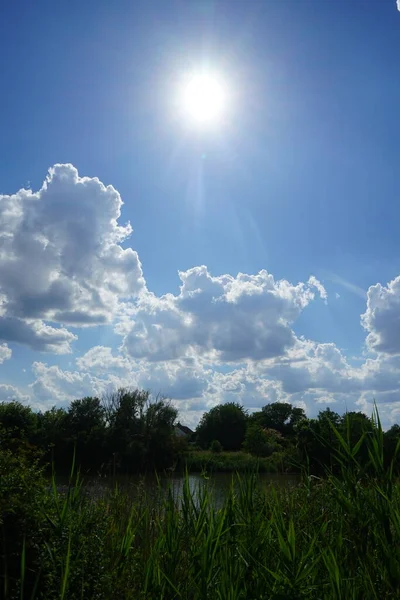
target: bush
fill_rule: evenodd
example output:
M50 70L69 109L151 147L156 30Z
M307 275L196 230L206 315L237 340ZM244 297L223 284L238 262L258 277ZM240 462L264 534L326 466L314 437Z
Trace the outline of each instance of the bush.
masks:
M210 451L214 453L221 453L223 449L221 443L218 441L220 440L213 440L210 446Z
M257 422L254 421L249 423L246 433L245 440L243 446L246 451L255 456L260 457L270 457L273 453L282 451L283 447L287 442L282 436L279 431L272 429L268 429L260 426Z
M1 587L5 597L13 592L13 586L20 586L21 570L21 556L23 551L25 562L29 565L30 569L25 579L25 590L33 590L36 578L34 565L38 566L39 560L39 553L38 548L44 543L43 530L43 511L48 503L45 480L43 476L43 470L39 465L40 456L22 441L12 438L13 449L4 449L4 438L9 444L10 440L5 433L0 431L0 489L0 578L4 578Z

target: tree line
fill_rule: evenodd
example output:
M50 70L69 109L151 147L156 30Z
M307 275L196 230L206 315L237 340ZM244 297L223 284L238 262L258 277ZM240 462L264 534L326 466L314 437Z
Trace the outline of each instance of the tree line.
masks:
M54 407L44 412L36 412L30 407L19 402L0 403L0 448L13 448L17 442L41 451L44 462L53 463L59 470L70 469L72 456L82 469L103 474L128 473L169 469L185 463L185 453L200 450L235 452L243 451L261 459L270 458L282 465L282 470L299 470L305 467L314 473L323 472L327 466L333 469L339 465L338 456L343 440L357 448L357 460L367 465L369 460L367 437L372 434L377 425L376 421L361 412L350 412L340 415L328 408L319 412L316 418L308 419L303 409L287 403L277 402L268 404L250 415L240 404L232 402L218 405L204 413L193 435L182 439L175 434L175 425L178 414L176 408L164 397L152 399L148 391L121 389L102 398L88 397L72 401L67 408ZM394 455L400 438L400 425L393 425L384 435L385 459L389 462Z
M304 410L289 403L276 402L265 405L261 410L248 414L241 404L234 403L219 404L204 414L196 431L196 440L203 449L236 451L243 450L260 458L279 457L286 468L299 470L306 468L313 473L322 473L328 468L336 471L340 466L339 454L345 443L356 449L356 457L360 464L367 466L370 460L368 439L378 428L378 412L373 419L361 412L349 411L342 416L328 408L319 412L316 418L307 418ZM395 424L383 434L384 460L388 465L396 454L397 446L400 442L400 426Z
M12 448L16 441L25 443L28 447L40 449L44 460L53 464L60 470L69 469L73 458L82 469L107 474L118 472L140 472L147 469L160 470L170 467L179 451L179 440L174 434L174 424L177 417L177 410L163 397L151 399L149 391L120 389L101 399L94 397L87 397L72 401L67 409L54 407L44 412L36 412L30 407L18 402L0 403L0 442L2 448Z

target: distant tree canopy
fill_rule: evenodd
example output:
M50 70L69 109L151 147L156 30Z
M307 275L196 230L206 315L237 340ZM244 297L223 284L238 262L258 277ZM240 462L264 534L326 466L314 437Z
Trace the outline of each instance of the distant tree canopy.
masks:
M283 435L289 436L294 434L294 429L297 423L306 418L305 411L301 408L295 407L288 403L278 402L265 405L260 411L253 413L252 419L264 428L273 429L279 432Z
M0 448L13 450L22 445L30 452L33 447L41 448L46 460L54 463L58 470L69 469L74 454L81 469L107 473L118 472L127 473L168 468L175 464L185 448L186 442L175 434L176 410L164 397L153 399L147 391L120 389L103 398L87 397L72 402L65 408L53 407L46 411L36 413L28 406L19 402L0 403ZM376 423L361 412L348 412L342 416L328 408L319 412L316 418L308 419L302 409L287 403L271 403L249 416L241 404L230 402L218 405L203 414L195 434L197 443L203 448L214 452L243 450L259 458L270 458L283 469L306 467L313 473L322 473L327 467L334 470L339 467L338 456L343 441L356 448L358 461L367 466L370 459L368 441ZM396 458L395 469L400 472L400 425L394 425L384 434L385 464Z
M37 431L37 427L38 419L37 414L33 412L31 408L17 401L0 403L0 424L4 430L7 430L10 434L14 431L15 437L22 438L31 439Z
M245 438L247 419L247 415L244 409L241 405L231 402L232 403L221 404L214 407L209 411L204 414L196 430L196 437L199 444L205 448L209 448L210 444L215 440L219 441L225 451L233 451L240 450Z
M0 403L0 424L2 446L12 447L12 439L24 440L43 449L48 460L54 461L56 468L69 469L74 452L78 464L84 469L110 472L114 470L125 472L132 472L169 467L174 460L179 444L174 433L174 423L177 417L177 410L164 398L151 399L148 391L120 389L101 400L95 397L87 397L72 401L67 409L53 407L47 411L36 413L29 407L17 402Z
M316 419L305 419L296 426L297 443L301 459L308 458L312 471L322 471L326 466L333 467L337 464L337 457L340 444L338 434L353 447L362 439L356 456L364 465L369 461L367 438L368 434L373 430L374 425L371 419L361 412L349 412L341 416L328 408L319 412Z

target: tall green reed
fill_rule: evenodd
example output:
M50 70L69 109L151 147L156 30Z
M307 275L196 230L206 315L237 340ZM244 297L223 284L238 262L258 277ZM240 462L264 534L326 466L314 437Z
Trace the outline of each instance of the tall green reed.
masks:
M30 532L26 530L20 560L19 598L27 594L26 575L28 571L38 578L30 598L141 599L233 600L290 599L336 599L400 598L400 489L394 473L395 456L389 465L385 460L382 425L375 410L373 432L364 432L354 444L348 431L342 434L332 425L335 447L335 468L328 469L322 478L313 478L306 471L301 484L287 487L263 487L256 472L234 476L223 502L217 502L211 485L193 489L186 473L181 496L176 497L171 487L150 496L143 487L134 499L116 488L106 499L87 497L78 472L72 472L67 490L60 494L54 475L42 515L45 520L36 563L25 550L30 544ZM12 582L8 582L8 598L12 598ZM361 452L368 460L360 460Z

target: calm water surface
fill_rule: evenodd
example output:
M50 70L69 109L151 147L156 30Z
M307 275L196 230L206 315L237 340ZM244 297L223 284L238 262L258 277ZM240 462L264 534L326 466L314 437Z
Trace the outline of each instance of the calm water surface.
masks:
M118 486L118 489L133 498L144 494L154 496L161 490L171 490L175 499L179 501L183 493L184 477L180 474L170 476L157 478L153 476L134 476L100 477L90 477L84 478L83 484L87 492L94 497L105 497ZM194 497L199 496L204 488L211 492L216 504L222 503L232 483L234 476L230 473L218 473L205 477L200 474L189 474L188 479L189 487ZM276 486L285 486L296 485L300 479L298 475L267 474L262 473L257 475L258 480L261 486L267 489L269 485ZM60 479L59 483L61 487L67 482Z

